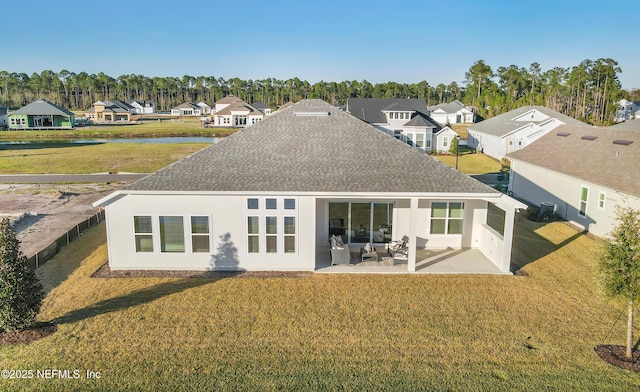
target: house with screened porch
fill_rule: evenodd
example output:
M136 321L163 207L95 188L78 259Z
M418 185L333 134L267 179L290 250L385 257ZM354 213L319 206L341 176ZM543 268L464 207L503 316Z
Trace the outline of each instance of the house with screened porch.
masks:
M321 100L303 100L269 117L97 201L95 205L105 208L110 266L112 270L244 270L407 273L426 272L436 261L424 262L423 251L450 251L459 256L468 251L467 272L477 272L472 263L488 264L492 273L509 273L515 212L524 205L427 155L380 130ZM390 241L407 236L408 252L403 259L386 264ZM333 265L329 239L339 235L347 249L346 264ZM360 249L370 243L381 256L363 268Z

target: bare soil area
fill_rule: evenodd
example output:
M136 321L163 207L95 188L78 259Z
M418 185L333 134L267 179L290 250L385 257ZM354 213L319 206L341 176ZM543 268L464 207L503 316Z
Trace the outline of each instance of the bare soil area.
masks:
M92 206L93 202L122 187L122 184L95 184L61 185L49 184L43 185L21 184L17 185L0 184L0 215L7 215L13 219L23 216L13 224L17 237L21 242L23 252L27 257L31 257L79 223L96 214L100 210Z

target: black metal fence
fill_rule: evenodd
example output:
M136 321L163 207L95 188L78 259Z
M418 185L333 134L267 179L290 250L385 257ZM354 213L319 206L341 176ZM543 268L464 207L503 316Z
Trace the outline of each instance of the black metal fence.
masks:
M71 242L78 238L91 227L95 226L104 220L104 210L101 211L81 222L44 248L36 253L35 255L28 259L29 265L34 269L35 269L44 264L52 258Z

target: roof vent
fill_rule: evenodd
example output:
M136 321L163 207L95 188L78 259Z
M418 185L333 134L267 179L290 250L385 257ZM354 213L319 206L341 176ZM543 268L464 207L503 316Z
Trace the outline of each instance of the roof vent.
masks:
M570 135L572 133L564 132L559 132L558 131L557 136L566 137Z
M597 136L587 135L583 135L580 139L587 140L591 141L597 139Z
M296 116L305 117L324 117L329 116L330 113L328 112L323 112L325 111L320 112L314 111L316 112L294 112L295 117Z
M615 140L614 139L613 144L622 145L629 145L633 143L633 141L625 140Z

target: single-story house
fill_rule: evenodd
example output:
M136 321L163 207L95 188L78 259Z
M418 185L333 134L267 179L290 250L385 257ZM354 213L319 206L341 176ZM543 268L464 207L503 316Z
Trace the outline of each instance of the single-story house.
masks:
M458 100L447 103L442 103L428 107L429 116L434 120L443 125L458 124L469 124L474 122L475 114L471 109Z
M151 114L155 113L155 102L152 100L132 100L127 103L132 107L131 114Z
M508 154L523 148L559 126L565 124L583 126L588 125L573 118L543 106L524 106L469 126L468 133L467 145L492 157L499 160Z
M8 126L8 107L6 106L0 106L0 128L7 128Z
M42 129L70 129L74 127L75 123L75 115L71 112L53 103L43 99L39 99L13 112L8 115L8 123L9 129L15 130Z
M416 272L416 250L421 249L472 249L499 272L509 273L515 212L525 205L413 148L321 100L301 101L265 119L101 199L94 204L105 208L109 263L111 270L247 270L315 271L331 267L329 242L331 235L339 235L353 251L369 243L384 249L390 239L408 238L408 255L400 268L405 272Z
M637 119L629 120L613 125L606 129L621 130L640 131L640 118L635 118Z
M201 116L203 113L202 108L193 102L185 102L171 109L171 115L176 116Z
M87 110L85 115L87 119L97 122L104 122L127 121L131 121L131 114L134 110L132 106L120 100L111 101L107 100L96 101L89 110Z
M637 174L640 154L640 132L602 128L562 125L537 140L526 148L509 154L508 157L511 161L511 174L509 180L509 191L516 197L537 206L545 203L554 209L556 214L589 232L602 237L610 232L614 225L617 206L629 206L640 210L640 178Z
M222 109L218 109L218 104L216 104L216 111L213 117L215 127L216 126L231 127L246 127L250 125L258 123L264 119L264 114L256 108L242 100L238 99L229 104L221 105Z
M201 108L201 112L203 115L207 115L211 114L212 110L212 107L206 103L202 101L199 102L195 105Z
M460 140L460 135L447 126L433 134L433 146L432 150L442 153L448 153L450 150L452 142L454 138Z
M441 125L428 116L425 101L421 99L397 99L375 98L349 98L347 102L346 111L355 117L409 144L427 152L432 151L435 144L434 135L442 129Z

